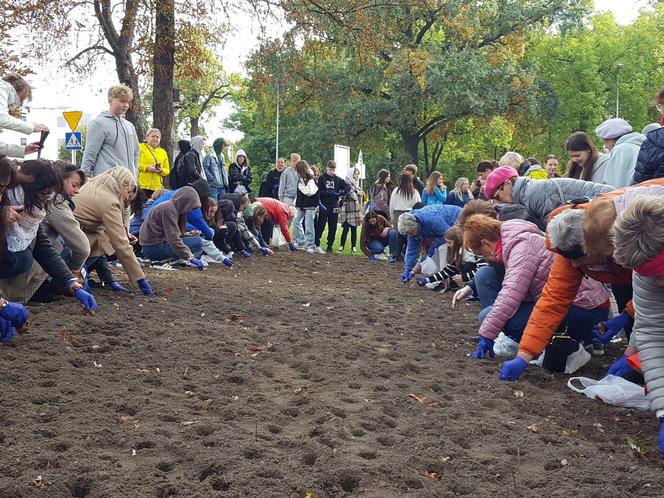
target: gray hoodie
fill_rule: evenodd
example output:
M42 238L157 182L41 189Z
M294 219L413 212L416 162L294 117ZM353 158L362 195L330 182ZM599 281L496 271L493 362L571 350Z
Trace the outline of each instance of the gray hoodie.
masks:
M139 143L134 125L121 116L116 116L105 110L97 118L90 122L87 131L82 162L82 168L85 173L93 176L97 176L116 166L122 166L128 168L136 178L138 172L137 168L140 154Z
M646 137L639 132L631 132L620 137L611 151L607 161L603 180L605 184L610 185L616 188L622 188L631 185L640 148Z
M295 200L297 193L299 177L293 166L290 166L284 170L280 178L280 182L278 194L279 200L289 205L294 206Z

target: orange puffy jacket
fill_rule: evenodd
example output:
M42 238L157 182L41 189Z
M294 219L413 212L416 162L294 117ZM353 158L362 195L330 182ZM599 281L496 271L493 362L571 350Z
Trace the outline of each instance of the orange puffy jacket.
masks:
M609 259L603 271L594 271L584 266L577 268L572 266L571 261L556 253L548 279L528 321L519 345L520 351L535 356L540 355L569 311L581 284L582 279L586 276L607 284L613 284L632 285L632 271L617 264L613 259ZM664 177L644 182L635 186L616 190L600 196L595 199L615 198L623 194L626 188L633 188L637 186L664 185ZM549 221L562 212L568 209L586 209L594 200L590 203L562 206L553 211L549 217ZM627 306L626 310L631 317L635 316L631 300Z

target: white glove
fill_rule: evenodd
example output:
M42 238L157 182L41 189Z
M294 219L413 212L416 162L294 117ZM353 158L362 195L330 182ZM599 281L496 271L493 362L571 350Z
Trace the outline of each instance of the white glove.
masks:
M466 299L472 295L472 288L469 286L465 286L454 294L452 301L452 308L456 307L457 303L461 301Z

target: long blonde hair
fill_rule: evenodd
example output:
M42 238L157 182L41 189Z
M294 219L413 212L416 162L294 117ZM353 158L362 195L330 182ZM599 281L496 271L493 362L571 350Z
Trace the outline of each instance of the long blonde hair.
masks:
M131 201L135 197L138 186L137 182L131 171L124 167L120 166L116 166L97 176L89 180L84 186L85 190L90 190L91 194L98 190L109 190L119 197L121 201L126 202ZM130 193L130 199L123 199L123 188L127 188Z
M459 199L463 199L463 194L461 191L461 185L465 182L469 183L470 186L470 183L467 177L459 177L455 183L455 187L454 187L453 191ZM474 197L469 188L467 191L468 197L469 195L469 200L474 200Z

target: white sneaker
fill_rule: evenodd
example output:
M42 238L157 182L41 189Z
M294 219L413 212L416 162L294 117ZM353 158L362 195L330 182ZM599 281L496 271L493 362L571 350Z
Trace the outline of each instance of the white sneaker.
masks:
M296 243L297 247L297 250L306 251L308 250L306 246L307 245Z
M338 248L338 252L341 253L343 252L344 248L345 247L341 246Z
M355 254L357 253L357 251L355 247L352 247L351 250L352 253Z
M219 261L210 256L206 254L205 254L199 259L204 262L208 264L221 264L222 262L223 261Z
M306 252L311 254L315 253L315 251L313 247L306 248L305 250L304 246L302 249L307 251Z
M312 251L318 254L326 254L326 251L324 250L319 246Z

